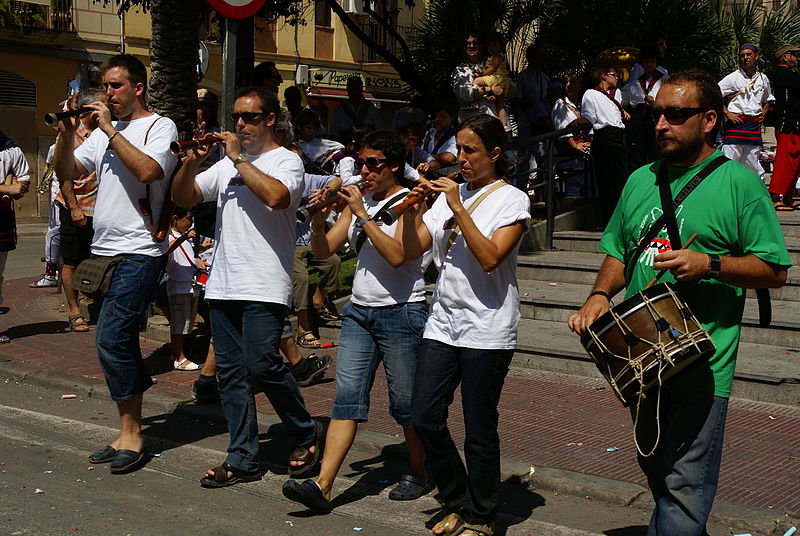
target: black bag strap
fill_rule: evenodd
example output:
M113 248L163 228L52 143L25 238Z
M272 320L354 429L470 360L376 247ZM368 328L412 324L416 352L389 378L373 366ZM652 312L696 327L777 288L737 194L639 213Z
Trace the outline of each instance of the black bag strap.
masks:
M633 269L638 258L644 250L665 224L665 214L670 210L674 222L675 218L674 211L698 185L714 171L729 159L722 154L709 163L701 170L684 186L671 203L668 200L665 205L663 195L662 198L662 215L654 222L638 245L636 250L626 266L626 281L630 280ZM666 162L662 161L660 165L659 176L667 177L668 170ZM681 243L679 236L674 239L670 235L670 243L676 243L679 250ZM675 232L677 235L677 224L675 223Z
M403 198L407 196L409 192L403 191L393 197L383 204L379 210L374 213L377 214L383 210L387 208L391 208L396 202ZM359 233L357 237L355 247L356 251L356 255L358 255L363 246L367 239L367 234L362 228Z
M672 250L680 249L682 244L676 218L675 210L679 204L673 204L672 194L669 183L668 171L668 167L665 161L662 161L658 171L657 179L663 216Z

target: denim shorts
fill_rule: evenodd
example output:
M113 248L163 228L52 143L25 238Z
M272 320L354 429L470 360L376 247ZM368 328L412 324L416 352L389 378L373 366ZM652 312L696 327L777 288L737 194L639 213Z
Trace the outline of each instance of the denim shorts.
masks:
M369 395L379 363L383 361L389 392L390 414L400 426L412 427L412 399L418 349L427 317L427 304L423 302L413 302L381 307L370 307L349 303L344 307L339 349L336 366L336 395L331 418L338 420L353 420L364 423L367 419L370 401Z

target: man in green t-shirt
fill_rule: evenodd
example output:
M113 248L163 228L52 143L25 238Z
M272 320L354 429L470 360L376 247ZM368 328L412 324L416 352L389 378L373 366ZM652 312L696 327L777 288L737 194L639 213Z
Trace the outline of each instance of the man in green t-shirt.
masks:
M770 197L758 176L739 164L728 160L707 176L674 211L681 243L695 233L699 234L689 250L671 242L665 226L637 258L633 257L641 240L662 212L656 177L661 166L665 166L673 199L699 171L722 154L713 147L723 109L721 92L711 75L695 70L675 74L663 83L653 107L657 141L664 159L640 168L631 175L598 248L608 255L600 269L592 292L580 310L569 318L569 327L579 335L609 308L609 299L625 287L626 298L643 289L660 270L667 270L662 281L671 282L714 341L717 350L711 358L698 362L662 387L659 396L646 396L632 412L635 419L638 410L637 442L643 453L655 449L651 456L638 456L656 503L647 535L669 534L702 535L712 506L718 479L725 419L736 359L746 288L781 287L791 263Z

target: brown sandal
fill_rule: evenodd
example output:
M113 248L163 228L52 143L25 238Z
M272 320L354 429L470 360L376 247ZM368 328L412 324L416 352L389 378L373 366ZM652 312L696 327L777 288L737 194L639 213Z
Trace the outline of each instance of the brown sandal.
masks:
M205 476L200 480L201 486L208 488L217 488L229 486L243 482L249 482L261 480L262 476L260 472L249 473L236 468L225 462L220 465L210 470L214 473L212 477ZM229 471L231 474L230 478L228 475Z
M77 314L75 315L71 315L68 319L70 331L78 333L86 333L90 331L89 325L85 318L84 318L82 314Z
M296 337L296 344L304 348L311 349L316 349L320 348L320 341L318 337L316 337L312 331L300 331Z
M313 445L292 447L289 457L289 475L294 478L302 477L310 473L315 470L321 459L321 455L323 444L323 428L321 422L313 421L315 428L314 452L309 449ZM295 466L291 465L292 461L299 462L303 462L303 465Z

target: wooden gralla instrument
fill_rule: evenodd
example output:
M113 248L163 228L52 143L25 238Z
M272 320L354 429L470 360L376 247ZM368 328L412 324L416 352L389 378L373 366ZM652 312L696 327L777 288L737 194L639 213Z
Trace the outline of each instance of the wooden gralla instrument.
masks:
M338 196L341 186L330 191L326 199L316 203L299 209L296 213L297 220L301 223L308 223L314 215L327 208L332 207L336 210L342 210L346 204L347 200ZM355 184L363 192L365 185L365 181L361 181Z
M189 140L177 140L170 143L170 152L175 155L178 155L189 149L213 144L217 142L224 143L224 142L212 134L208 134L202 138L198 138Z
M425 183L421 183L418 185L426 191L422 194L411 191L402 202L391 208L381 210L374 218L387 225L391 225L396 222L399 217L409 208L421 200L426 198L435 192L432 188ZM458 171L442 177L453 180L462 172Z

